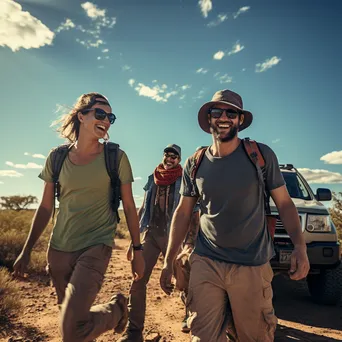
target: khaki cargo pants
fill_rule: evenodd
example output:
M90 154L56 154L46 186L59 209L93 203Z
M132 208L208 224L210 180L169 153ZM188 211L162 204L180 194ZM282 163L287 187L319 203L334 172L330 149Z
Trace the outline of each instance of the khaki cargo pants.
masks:
M51 278L57 294L57 302L60 306L60 325L62 337L64 342L82 342L91 341L107 330L114 329L123 315L121 309L116 303L115 305L109 303L100 305L92 306L95 299L103 283L104 277L112 252L112 248L103 244L99 244L74 252L64 252L56 250L50 247L48 251L48 267Z
M145 261L145 272L143 277L137 281L133 282L131 286L128 306L129 312L129 318L127 330L130 335L135 337L131 341L142 341L142 333L144 326L146 307L146 289L151 275L161 253L165 257L168 241L168 236L159 231L155 228L150 228L146 230L142 239L143 249L142 253ZM182 284L185 284L182 279ZM179 267L176 264L175 267Z
M229 334L230 341L249 342L273 342L277 322L272 303L273 294L271 284L273 272L269 263L259 266L244 266L216 261L193 253L190 257L191 270L187 303L191 314L187 324L191 328L192 342L227 342Z

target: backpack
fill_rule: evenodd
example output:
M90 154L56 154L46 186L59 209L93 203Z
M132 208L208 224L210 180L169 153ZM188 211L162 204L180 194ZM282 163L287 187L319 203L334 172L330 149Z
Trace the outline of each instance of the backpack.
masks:
M121 183L118 174L118 157L119 145L111 142L104 142L104 151L105 161L107 172L110 178L112 192L110 201L112 210L117 214L117 224L121 221L118 213L118 209L120 204L121 197L120 192L120 187ZM56 198L59 201L61 186L59 180L59 175L61 171L64 161L74 144L64 144L66 145L61 145L56 148L51 152L52 170L52 175L54 186L54 205L53 218L55 214L55 202Z
M255 167L257 172L259 182L262 187L264 196L265 204L265 210L267 226L269 232L272 239L274 239L275 230L277 218L271 214L271 210L269 202L270 198L270 194L266 187L265 174L265 160L262 154L256 141L252 140L248 138L243 138L242 142L244 149L249 158ZM204 148L197 150L192 156L190 160L190 178L192 185L192 190L191 195L196 197L196 175L201 162L208 147L204 147Z

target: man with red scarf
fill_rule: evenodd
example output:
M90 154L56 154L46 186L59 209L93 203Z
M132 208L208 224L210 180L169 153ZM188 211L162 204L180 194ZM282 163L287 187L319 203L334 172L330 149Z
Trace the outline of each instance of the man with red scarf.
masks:
M129 304L129 320L126 332L118 342L143 342L143 332L146 308L146 287L153 269L161 252L165 256L168 241L170 226L173 214L179 202L180 196L180 190L182 175L182 168L180 164L181 158L181 148L175 144L170 144L164 150L162 163L157 166L152 175L148 176L148 181L144 188L145 194L143 203L138 213L140 221L140 229L143 234L142 245L143 243L143 254L145 261L145 272L143 278L132 283L130 291ZM185 240L185 249L191 248L192 241ZM191 220L194 222L191 229L196 229L199 220ZM190 233L189 239L193 238L194 233ZM178 288L182 290L186 291L186 288ZM195 209L194 213L198 214Z

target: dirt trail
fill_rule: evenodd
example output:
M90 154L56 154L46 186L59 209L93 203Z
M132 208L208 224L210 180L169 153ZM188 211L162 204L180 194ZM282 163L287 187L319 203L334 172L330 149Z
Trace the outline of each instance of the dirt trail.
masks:
M342 341L342 303L335 307L320 306L312 303L308 294L305 283L299 284L290 281L281 276L277 276L274 281L275 296L274 303L279 322L275 341L279 342L288 341L301 341L324 342ZM37 282L24 281L20 283L25 308L23 314L10 325L6 325L0 329L0 342L24 342L43 341L60 342L58 331L57 320L58 312L53 288ZM159 277L162 263L159 262L152 275L148 288L145 340L151 342L155 341L166 342L174 341L181 342L189 342L189 335L180 332L180 323L183 317L184 309L180 299L178 293L168 297L164 295L159 286ZM106 276L105 282L95 303L105 302L115 293L119 291L126 295L128 294L131 280L129 264L125 258L125 249L128 244L128 240L116 240L117 247L114 251ZM114 335L112 331L108 332L97 339L97 342L117 341L120 335Z

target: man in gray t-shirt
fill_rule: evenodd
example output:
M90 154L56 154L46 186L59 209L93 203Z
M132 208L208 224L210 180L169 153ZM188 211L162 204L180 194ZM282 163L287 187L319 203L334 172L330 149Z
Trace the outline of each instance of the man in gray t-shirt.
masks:
M172 222L170 238L160 281L162 289L169 295L172 290L171 280L172 270L172 263L187 229L193 206L199 200L201 213L200 228L195 249L190 258L191 271L187 304L192 314L188 321L194 340L222 342L227 340L248 342L257 341L268 342L273 341L277 322L272 303L272 284L273 272L269 262L274 254L272 239L266 225L264 192L257 171L238 136L238 132L248 127L252 122L253 117L251 113L243 109L242 98L228 89L216 92L212 100L202 106L198 114L198 120L201 128L206 132L212 134L213 143L206 151L197 170L195 180L191 178L193 174L194 156L190 157L185 164L180 192L182 196ZM294 245L291 261L290 276L295 281L306 277L309 267L305 243L302 234L298 213L288 193L274 152L266 145L258 144L260 151L265 161L264 173L265 185L276 205L284 225Z

